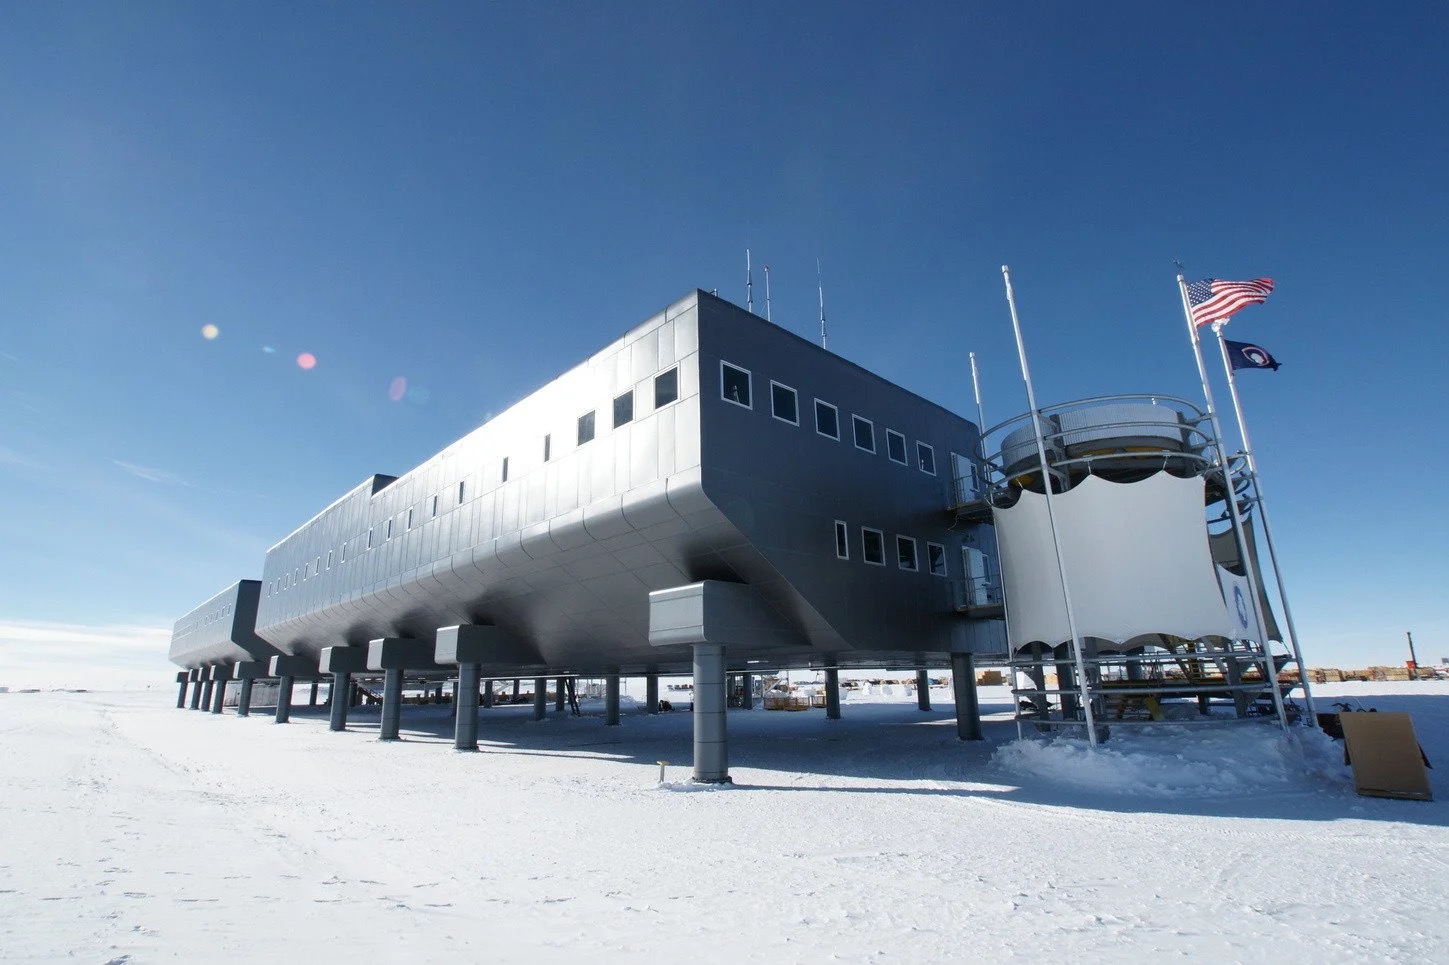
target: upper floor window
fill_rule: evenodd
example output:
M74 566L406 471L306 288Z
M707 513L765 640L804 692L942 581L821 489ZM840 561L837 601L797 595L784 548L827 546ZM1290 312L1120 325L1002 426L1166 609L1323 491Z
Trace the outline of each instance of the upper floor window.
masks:
M793 425L799 425L798 403L796 391L790 387L771 381L771 394L772 416Z
M752 408L751 393L751 372L723 361L721 361L721 395L723 399L746 408Z
M836 555L838 559L849 560L848 534L848 528L846 522L839 520L834 521L835 535L835 544Z
M551 457L551 434L546 434L544 438L543 455L543 461L546 462L550 461Z
M886 434L888 459L902 465L908 465L906 453L906 441L904 435L895 430L887 429Z
M393 533L393 518L387 520L385 540L390 540Z
M914 571L918 570L917 544L914 538L897 535L896 540L898 565L902 570Z
M933 576L948 577L948 568L945 547L939 543L927 542L928 566L929 571Z
M634 396L632 390L617 397L613 400L613 427L617 428L632 421L634 416Z
M507 482L509 478L509 457L504 457L501 464L501 482Z
M334 550L328 550L327 557L326 566L329 571L333 563Z
M884 540L882 531L867 527L862 527L862 558L867 564L885 566L885 559Z
M654 384L654 405L656 409L673 402L678 399L678 371L675 367L655 377Z
M852 415L853 424L854 444L858 448L871 453L875 452L875 446L874 427L871 421L857 415Z
M840 437L839 430L838 410L835 406L822 400L816 399L814 404L816 432L838 441Z
M440 499L439 495L436 494L431 497L431 511L430 513L431 517L436 517L439 512L439 505Z
M577 444L582 445L592 440L595 434L595 411L589 411L578 418L577 431Z
M466 481L459 481L457 489L457 501L460 505L465 501L466 487Z
M411 506L407 511L406 522L406 529L410 531L413 526L414 518L414 510Z
M916 445L919 471L932 475L936 474L934 450L932 446L918 441Z

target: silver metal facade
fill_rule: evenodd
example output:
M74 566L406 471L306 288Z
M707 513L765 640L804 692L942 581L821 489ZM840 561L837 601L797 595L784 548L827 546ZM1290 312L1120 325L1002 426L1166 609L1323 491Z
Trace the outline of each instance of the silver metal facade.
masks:
M953 651L1005 650L999 623L967 620L959 614L964 544L995 554L988 526L964 526L945 510L952 499L952 452L970 459L977 450L976 428L968 422L726 301L695 291L408 473L368 479L267 551L255 630L285 653L316 659L330 645L364 646L378 637L433 641L439 627L493 623L537 651L537 665L562 672L688 671L690 650L649 646L649 592L706 580L749 583L808 643L793 652L767 651L774 666L918 661ZM749 372L749 407L721 397L721 362ZM816 432L815 399L837 408L839 440ZM876 451L866 453L852 441L852 415L870 420ZM880 533L884 564L863 560L863 526ZM795 423L779 418L771 399L785 401L795 392ZM674 397L655 405L661 377L674 383ZM837 558L837 521L845 526L847 559ZM897 550L913 549L915 569L903 564ZM731 662L752 656L746 648L731 648Z
M180 666L197 669L218 664L233 664L240 661L267 659L278 653L277 649L255 633L261 585L257 580L241 580L176 621L173 628L169 659Z

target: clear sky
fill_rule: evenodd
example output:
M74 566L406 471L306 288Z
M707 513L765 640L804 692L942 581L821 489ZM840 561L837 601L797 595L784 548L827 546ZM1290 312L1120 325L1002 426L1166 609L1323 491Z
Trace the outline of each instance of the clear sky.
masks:
M815 258L822 260L833 351L973 418L966 353L978 352L990 422L1026 409L998 267L1011 264L1041 403L1130 390L1201 397L1173 277L1180 258L1190 277L1276 278L1276 294L1233 320L1228 336L1262 343L1285 365L1240 379L1308 662L1346 666L1403 661L1410 629L1425 663L1448 655L1444 277L1449 239L1449 8L1441 4L1217 4L1123 3L628 3L10 3L0 14L0 321L0 675L68 654L66 639L89 640L86 661L125 653L163 678L170 623L236 579L259 577L265 549L371 472L401 473L696 286L744 303L744 248L771 268L774 320L806 336L816 330Z

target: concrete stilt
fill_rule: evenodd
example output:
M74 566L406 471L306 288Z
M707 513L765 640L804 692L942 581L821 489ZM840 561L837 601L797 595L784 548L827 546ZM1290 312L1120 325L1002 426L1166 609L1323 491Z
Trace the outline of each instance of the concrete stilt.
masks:
M519 700L520 692L520 679L514 678L512 682L512 697L511 702L516 704Z
M319 694L319 680L315 679L311 682L308 706L314 708L317 706Z
M534 679L533 712L533 720L545 720L547 705L547 679L539 677Z
M329 729L335 732L346 731L349 703L345 696L351 692L351 673L343 671L333 673L331 688L333 696L331 700Z
M646 677L646 710L648 714L659 714L659 682L657 674L648 674Z
M754 679L753 675L747 673L742 676L742 685L741 708L748 710L753 709L753 691Z
M451 700L450 704L452 711L452 715L456 728L456 722L458 713L460 690L460 681L456 677L451 683Z
M616 674L606 675L605 706L605 724L611 726L620 724L620 676Z
M951 653L951 660L958 738L962 740L983 740L977 694L973 655L969 653Z
M565 709L565 683L564 678L560 677L555 679L555 713L562 713Z
M202 699L203 679L202 675L203 671L192 671L192 692L189 706L191 710L196 710L200 709Z
M494 680L484 680L481 695L481 703L484 708L492 708L494 705Z
M826 713L827 719L836 720L841 719L839 677L838 668L828 667L825 671L826 703Z
M177 709L185 709L187 690L189 679L189 675L183 671L176 674L176 680L179 686L178 696L176 705Z
M729 783L726 719L725 668L724 648L722 644L695 643L693 647L693 719L694 781L702 783Z
M213 702L213 696L215 688L215 682L209 674L203 685L203 692L199 709L210 710Z
M227 686L230 676L229 672L223 672L216 676L216 684L210 709L212 713L218 715L223 712L225 698Z
M459 671L457 712L455 722L455 750L477 751L477 724L479 697L479 684L480 668L478 664L459 664Z
M250 677L241 679L238 698L237 716L246 717L250 716L253 684L254 680Z
M403 673L402 669L389 669L385 670L383 701L379 739L386 741L398 740L400 728L400 712L402 695Z
M929 687L930 689L930 682L928 670L921 669L916 672L916 685L918 700L918 709L922 711L930 711L931 707Z
M283 675L279 677L277 703L274 721L279 724L289 722L293 693L294 678L290 675Z

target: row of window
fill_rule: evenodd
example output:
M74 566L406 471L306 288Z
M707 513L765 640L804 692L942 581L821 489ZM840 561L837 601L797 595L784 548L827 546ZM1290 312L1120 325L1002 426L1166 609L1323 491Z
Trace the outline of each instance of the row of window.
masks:
M751 371L721 360L721 399L748 409L753 409ZM772 417L795 426L800 425L798 397L795 388L770 380L770 409ZM836 406L817 398L814 402L815 429L818 434L837 441L841 439L839 413ZM875 427L873 421L852 413L852 438L857 449L874 454L877 450ZM888 427L885 431L886 453L890 461L909 467L907 440L903 433ZM934 447L918 440L915 444L917 469L930 475L936 475Z
M318 575L324 570L323 557L319 557L272 581L267 587L269 596ZM654 410L676 402L679 396L678 367L657 375L654 380ZM405 531L411 531L415 522L415 507L410 507L404 512L367 531L365 550L373 549L375 529L384 529L383 542L393 539L395 522L405 516ZM613 399L613 428L618 428L634 420L634 394L633 389ZM582 445L594 438L595 412L591 411L578 418L578 444ZM429 500L430 518L438 517L440 510L440 494L433 494ZM509 457L502 457L500 469L500 484L509 481ZM461 505L467 498L467 484L465 480L457 483L457 504ZM550 461L552 453L551 433L544 436L543 460ZM341 543L341 562L348 560L350 539ZM327 550L325 570L333 566L334 551Z
M197 630L201 629L227 617L233 612L233 606L230 602L215 610L210 611L195 622L183 626L173 632L173 639L179 639Z
M861 525L860 530L861 559L869 565L887 566L885 534L881 530ZM895 537L896 564L900 569L915 572L920 569L917 551L917 539L897 533ZM949 577L945 546L939 543L926 541L927 571L934 576ZM849 526L845 521L834 520L836 556L842 560L850 560Z

